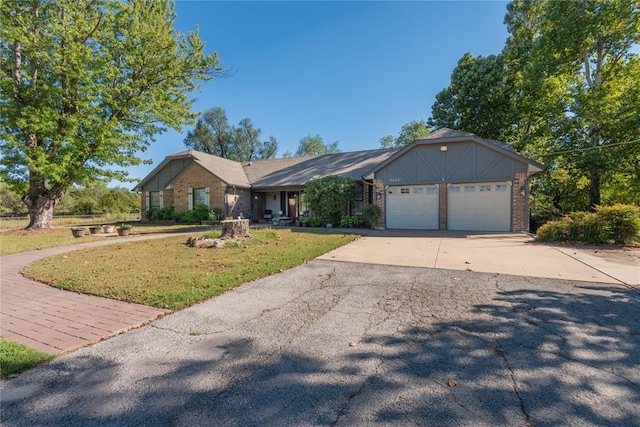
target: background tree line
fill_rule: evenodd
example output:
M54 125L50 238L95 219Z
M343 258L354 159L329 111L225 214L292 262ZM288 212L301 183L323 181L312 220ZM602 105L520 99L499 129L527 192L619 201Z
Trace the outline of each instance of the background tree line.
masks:
M88 187L71 187L54 210L54 215L87 215L140 213L140 195L121 187L109 188L103 185ZM20 196L4 183L0 183L0 216L24 216L28 214L27 206L22 201Z
M264 141L260 138L262 131L254 125L251 119L247 117L240 120L237 126L230 125L227 118L226 111L220 107L214 107L201 114L193 130L189 131L183 142L186 148L237 161L242 162L275 158L278 150L278 140L273 136L269 136L268 140ZM309 135L300 139L298 148L295 153L297 157L340 152L338 142L326 143L320 135L313 136ZM290 151L286 151L281 157L292 157L293 155Z

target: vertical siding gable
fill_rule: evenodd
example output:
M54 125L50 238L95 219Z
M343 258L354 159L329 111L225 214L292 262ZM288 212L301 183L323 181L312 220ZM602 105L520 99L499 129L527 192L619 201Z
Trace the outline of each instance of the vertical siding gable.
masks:
M376 177L382 179L385 185L422 184L460 182L500 181L508 181L513 179L515 173L528 170L526 164L499 151L473 141L462 141L444 142L440 143L417 145L375 173ZM441 146L447 146L447 151L441 151Z
M162 190L180 173L194 161L191 159L173 159L161 169L152 177L149 180L141 189L143 191L158 191Z

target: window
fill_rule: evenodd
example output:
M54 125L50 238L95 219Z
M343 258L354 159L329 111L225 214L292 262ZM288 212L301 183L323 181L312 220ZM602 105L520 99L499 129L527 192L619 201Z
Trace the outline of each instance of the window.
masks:
M496 191L507 191L507 185L505 184L498 184L500 185L496 185Z
M149 208L152 209L158 209L162 208L161 197L161 192L159 191L150 191L149 194Z
M489 185L481 185L480 187L480 191L483 192L487 192L491 191L491 186Z
M464 191L467 192L475 192L475 188L476 189L474 185L468 185L464 187Z
M437 192L437 188L435 187L427 187L427 192L428 194L432 194Z
M208 205L207 195L206 188L193 188L193 205L194 207L198 205Z
M413 191L414 194L423 194L424 189L420 187L416 188L414 188Z
M460 192L460 187L458 186L451 186L449 189L450 192L455 193Z
M400 194L410 194L410 189L408 188L401 188Z

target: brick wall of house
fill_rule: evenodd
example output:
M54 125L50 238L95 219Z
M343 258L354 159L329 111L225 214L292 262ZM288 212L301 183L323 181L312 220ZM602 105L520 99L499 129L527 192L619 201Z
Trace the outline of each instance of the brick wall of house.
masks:
M448 198L447 200L448 193L448 189L447 185L443 183L438 185L439 189L439 230L447 230L447 212Z
M168 190L164 190L163 193L163 207L173 207L174 205L174 192L173 188Z
M526 172L514 174L514 179L512 185L512 232L518 232L522 231L529 232L529 215L527 203L528 191L529 193L528 184L528 176Z
M198 164L193 163L184 170L181 175L176 178L173 185L174 196L173 199L173 206L176 211L187 211L189 208L189 188L209 188L209 192L210 209L216 208L224 209L224 196L227 186L223 186L221 180Z
M240 188L229 186L227 189L229 195L238 197L229 197L229 209L228 216L232 216L233 218L237 218L240 214L242 212L244 218L249 218L249 214L251 211L251 194L250 189Z
M380 217L376 226L380 227L384 227L386 222L385 211L385 203L386 197L383 180L379 179L373 179L374 192L373 199L374 199L373 203L381 208L381 213Z

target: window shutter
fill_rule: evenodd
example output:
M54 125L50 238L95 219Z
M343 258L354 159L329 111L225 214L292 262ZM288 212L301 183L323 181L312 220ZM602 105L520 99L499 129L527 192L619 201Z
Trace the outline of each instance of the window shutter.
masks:
M206 202L207 208L210 208L210 187L206 187L205 189L206 197Z
M163 191L159 191L159 206L161 209L164 208L163 199Z
M189 211L193 210L193 190L190 186L188 189L188 209Z
M146 211L148 212L150 209L150 197L151 193L152 192L148 191L146 192L145 193L145 197Z

